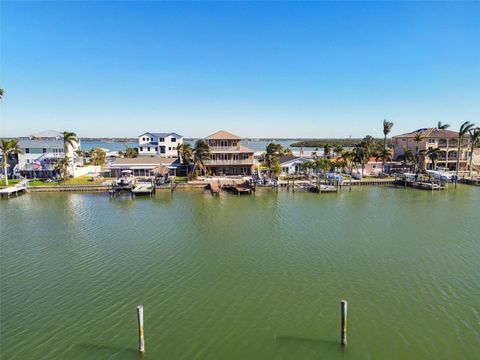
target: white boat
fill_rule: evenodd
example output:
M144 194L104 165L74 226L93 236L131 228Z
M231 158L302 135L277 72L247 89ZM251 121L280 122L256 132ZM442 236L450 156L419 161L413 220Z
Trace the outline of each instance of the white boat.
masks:
M135 184L135 178L133 175L131 170L124 170L120 173L123 174L118 178L116 180L116 185L120 186L125 187L131 186Z
M360 173L356 172L352 172L351 175L352 178L357 180L361 180L362 179L362 175Z
M135 185L131 191L135 194L150 194L154 192L154 185L152 181L153 180L139 180Z
M342 185L344 181L344 177L340 174L333 173L329 173L327 177L330 182L338 182L338 184Z
M426 170L427 174L432 178L444 181L451 181L454 175L455 174L453 174L447 171L449 170L444 168L439 168L436 170Z
M414 182L418 180L418 175L414 173L404 173L401 175L402 179L403 179L407 181Z

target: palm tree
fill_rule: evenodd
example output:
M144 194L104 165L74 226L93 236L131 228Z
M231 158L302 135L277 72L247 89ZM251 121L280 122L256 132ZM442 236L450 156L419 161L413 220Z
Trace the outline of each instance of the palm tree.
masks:
M188 176L189 166L192 161L193 157L193 150L190 144L188 143L181 143L183 144L179 144L177 148L179 156L181 160L182 164L186 165L187 171L187 178L188 180Z
M344 150L342 145L338 144L340 145L336 145L333 150L337 157L340 157Z
M400 157L399 155L399 160L401 160L402 161L404 166L409 164L414 161L415 156L414 155L412 150L405 146L403 148L403 153Z
M193 151L194 164L194 168L197 168L205 173L207 172L205 166L204 161L210 159L210 150L209 146L204 139L200 139L196 141L194 150Z
M439 149L441 148L428 148L425 153L426 153L426 155L432 162L432 169L435 170L436 170L436 162L441 155L442 153L443 152Z
M385 119L384 118L383 125L384 142L383 147L383 154L386 154L387 146L387 136L391 131L391 130L393 127L394 123L392 122L390 122ZM384 171L385 161L386 163L386 158L384 157L382 157L382 171Z
M325 157L329 157L332 150L332 146L328 143L324 145L324 155Z
M470 154L469 173L469 177L473 176L472 175L472 170L473 154L475 147L479 146L480 144L480 127L475 128L477 129L472 129L469 131L471 144Z
M355 147L353 151L354 155L354 162L359 164L361 165L362 177L364 176L364 171L366 163L367 164L370 157L370 152L368 147L363 144L360 144Z
M437 129L441 130L445 130L451 126L448 124L442 124L442 123L440 120L437 125Z
M458 178L459 169L459 165L461 153L461 147L463 140L465 136L475 125L471 123L468 120L461 125L458 137L457 153L456 172L456 177Z
M0 88L0 100L2 100L5 92L3 88Z
M96 148L96 149L91 151L90 154L91 161L92 165L99 166L104 166L106 162L106 152L100 148Z
M415 173L418 169L420 157L419 144L423 139L421 132L417 132L414 139L416 144L415 149L414 159L415 165Z
M7 170L8 164L8 158L12 155L17 155L23 152L21 150L19 145L18 140L14 139L10 140L2 139L0 141L0 149L2 152L2 167L4 171L5 179L5 185L8 186L8 174Z
M73 132L64 131L62 134L63 134L64 151L65 156L64 160L66 160L66 164L64 164L64 166L67 170L65 171L64 172L65 178L68 176L68 168L71 162L71 160L68 155L68 149L70 145L74 149L78 141L77 135Z

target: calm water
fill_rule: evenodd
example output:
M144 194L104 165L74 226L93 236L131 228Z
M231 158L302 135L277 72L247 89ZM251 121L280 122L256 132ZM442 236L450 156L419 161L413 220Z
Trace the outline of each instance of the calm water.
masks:
M480 349L480 188L461 187L444 192L435 192L386 188L365 188L333 194L289 193L264 190L253 196L240 197L224 194L217 198L198 190L157 193L156 198L118 198L111 201L106 194L30 194L0 202L1 265L1 359L138 359L135 305L145 305L146 358L153 359L477 359ZM344 298L349 302L348 346L343 352L339 345L339 301Z

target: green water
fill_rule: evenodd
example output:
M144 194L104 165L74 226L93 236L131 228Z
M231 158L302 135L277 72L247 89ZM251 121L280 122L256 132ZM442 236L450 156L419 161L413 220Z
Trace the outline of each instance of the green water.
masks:
M145 306L146 359L478 359L480 349L480 188L462 186L440 192L387 188L359 188L337 194L288 193L263 190L252 196L235 196L224 194L217 198L198 190L157 193L156 198L118 198L111 200L104 194L28 194L0 202L1 330L0 359L138 359L137 347L136 304ZM341 299L348 300L348 346L343 351L339 345Z

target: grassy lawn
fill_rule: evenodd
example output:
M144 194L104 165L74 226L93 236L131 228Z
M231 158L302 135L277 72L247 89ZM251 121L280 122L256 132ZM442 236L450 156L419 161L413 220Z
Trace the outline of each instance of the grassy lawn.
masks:
M88 176L83 176L75 178L71 178L65 181L60 183L54 182L46 182L42 180L29 180L29 186L46 186L69 185L101 185L106 181L114 178L105 178L96 181L92 181L92 177L87 175ZM9 180L9 186L12 186L21 181L17 179ZM0 182L0 187L5 187L5 181L3 178Z

